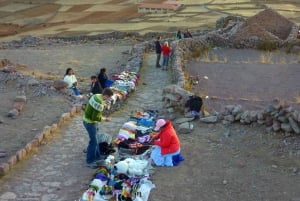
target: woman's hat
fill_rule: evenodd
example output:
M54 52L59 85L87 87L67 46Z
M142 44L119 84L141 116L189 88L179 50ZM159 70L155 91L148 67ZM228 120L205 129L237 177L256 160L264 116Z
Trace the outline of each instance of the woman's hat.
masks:
M154 131L159 131L161 127L163 127L166 123L167 122L163 119L158 119L156 123L156 125L154 129Z

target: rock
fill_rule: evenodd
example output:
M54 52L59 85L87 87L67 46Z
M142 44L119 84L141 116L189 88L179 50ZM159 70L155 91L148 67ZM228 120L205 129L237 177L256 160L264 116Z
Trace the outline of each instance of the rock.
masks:
M15 66L7 66L3 68L2 71L6 73L13 73L17 72L17 70Z
M167 112L170 113L174 113L174 111L175 111L173 107L171 107L167 109Z
M180 100L180 98L173 94L166 94L162 97L165 97L163 98L169 101L173 101L176 102Z
M267 127L272 126L273 122L273 121L272 117L268 115L268 116L265 117L265 124Z
M256 122L257 120L257 113L258 115L257 111L250 111L250 115L249 113L250 117L250 121L252 122Z
M224 136L227 138L231 136L231 131L229 129L224 132Z
M8 117L14 118L19 115L19 111L17 109L13 109L8 112L7 117Z
M235 106L233 105L226 105L225 107L225 111L226 110L231 114L235 108Z
M292 114L293 119L298 122L298 120L299 112L297 111L293 111Z
M17 160L19 161L23 160L27 153L26 154L26 149L23 149L19 150L16 154Z
M257 114L257 119L259 120L263 120L264 119L263 112L262 111L258 111Z
M21 102L25 103L27 99L25 95L21 96L16 96L14 100L16 102Z
M0 166L0 175L5 175L9 170L9 164L7 163L1 163ZM2 199L3 194L0 198L1 201Z
M232 113L233 115L237 115L237 114L242 112L242 106L240 105L238 105L233 108Z
M192 132L194 128L194 125L190 122L186 122L181 124L178 126L178 132L184 134L186 134Z
M179 118L174 121L174 123L179 124L180 124L194 120L194 117L189 117L191 118Z
M218 119L217 116L210 116L206 117L200 118L200 121L206 123L216 123Z
M264 110L265 112L270 113L274 111L275 109L273 105L270 104L266 106Z
M235 119L233 115L226 115L225 117L224 115L224 120L229 122L232 123L233 123Z
M237 113L235 116L235 121L240 121L242 115L242 111L241 113Z
M35 80L37 79L32 78L28 80L27 85L30 86L38 86L39 85L39 81Z
M57 90L61 90L67 88L67 83L66 83L62 80L55 80L53 83L53 87Z
M272 127L275 132L279 131L281 129L281 125L279 121L274 120L273 123Z
M8 65L12 65L11 61L7 59L0 59L0 68L4 67Z
M296 134L300 134L300 129L296 121L291 117L289 117L288 120L291 127Z
M292 126L291 128L290 124L286 123L282 123L281 125L281 129L286 132L291 132L292 130Z
M277 119L282 123L288 123L288 118L285 116L279 116Z
M2 198L0 200L14 200L18 197L17 196L15 193L11 192L4 192L6 193L2 194L0 198Z
M261 125L263 125L265 123L264 120L257 120L257 123Z
M250 116L250 112L248 111L244 111L242 114L240 121L242 123L246 124L250 124L251 122Z

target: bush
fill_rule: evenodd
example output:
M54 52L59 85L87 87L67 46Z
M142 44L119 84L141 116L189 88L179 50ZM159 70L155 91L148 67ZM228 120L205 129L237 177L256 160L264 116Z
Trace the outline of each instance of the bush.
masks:
M257 49L259 50L268 51L272 51L278 49L278 43L276 41L268 40L261 40L263 41L259 41L257 45Z

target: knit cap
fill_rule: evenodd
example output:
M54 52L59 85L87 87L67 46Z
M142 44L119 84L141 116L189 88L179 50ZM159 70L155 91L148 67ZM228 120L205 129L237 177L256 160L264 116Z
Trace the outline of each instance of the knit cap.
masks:
M156 123L156 125L154 129L154 131L159 131L161 127L165 125L166 123L167 122L163 119L158 119Z

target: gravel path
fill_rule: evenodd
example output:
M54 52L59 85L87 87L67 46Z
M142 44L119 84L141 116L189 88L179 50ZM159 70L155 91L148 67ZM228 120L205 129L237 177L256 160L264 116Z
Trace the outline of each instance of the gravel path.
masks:
M55 137L45 144L27 160L21 162L7 175L0 180L0 200L3 201L13 200L18 201L65 201L78 200L89 184L92 177L93 171L85 166L85 155L82 151L87 146L88 136L82 124L81 114L72 119ZM122 124L128 120L130 112L139 108L155 108L161 110L161 95L162 90L161 86L168 85L168 73L154 67L155 55L147 58L145 63L141 70L141 79L137 90L129 97L128 101L123 107L123 109L113 114L111 122L103 122L100 126L101 131L115 136ZM155 77L155 82L152 81Z

